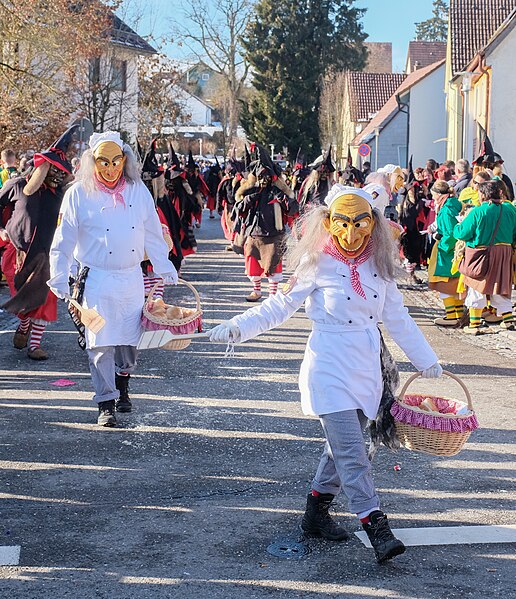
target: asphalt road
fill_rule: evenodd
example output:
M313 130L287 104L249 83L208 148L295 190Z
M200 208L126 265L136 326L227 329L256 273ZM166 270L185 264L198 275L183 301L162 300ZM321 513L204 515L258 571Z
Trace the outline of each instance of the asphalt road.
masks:
M0 314L0 546L21 546L20 566L0 567L0 597L7 599L126 599L154 597L261 598L385 597L398 599L507 598L516 596L515 544L485 544L410 547L404 555L383 566L377 566L372 553L355 536L341 545L311 538L306 545L310 552L299 560L274 557L266 551L272 542L300 540L298 527L309 485L323 447L319 421L301 415L296 378L310 324L300 312L283 327L238 347L234 359L224 358L224 348L199 339L183 352L154 351L142 352L138 374L130 381L136 411L119 417L119 429L97 428L88 369L70 321L62 309L60 319L44 336L51 358L37 364L12 347L12 319ZM446 367L462 378L470 390L481 425L459 456L438 458L402 450L396 454L382 448L374 460L374 478L393 528L444 526L515 524L515 464L516 334L491 329L487 335L473 339L457 331L442 331L431 324L440 304L430 292L404 288L407 304ZM241 258L224 250L218 221L204 221L197 255L188 259L183 275L201 292L206 328L243 310L248 287ZM461 391L452 380L418 382L416 389L462 398ZM345 500L337 501L336 517L352 532L360 530L356 517L347 513ZM390 343L404 379L414 370L403 354ZM178 288L167 288L167 298L183 304ZM73 386L57 387L50 385L61 377L75 382Z

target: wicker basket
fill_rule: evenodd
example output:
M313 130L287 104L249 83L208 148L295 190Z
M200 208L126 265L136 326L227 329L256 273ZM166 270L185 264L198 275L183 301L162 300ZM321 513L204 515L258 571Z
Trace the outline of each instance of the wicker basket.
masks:
M421 372L414 374L406 382L391 409L395 422L396 431L400 442L405 448L437 456L452 456L459 453L468 439L472 431L479 427L474 412L470 394L466 386L458 377L447 371L442 372L452 378L462 387L467 399L467 404L471 414L462 415L454 414L443 414L439 412L428 412L414 405L409 405L404 402L409 385L417 378L421 376ZM416 425L399 420L407 416L407 410L411 412L412 421L420 421L424 424ZM442 430L437 430L424 426L428 421L432 421L434 425ZM422 402L428 395L411 395L410 398L420 398ZM449 401L444 398L434 398Z
M179 278L178 283L185 285L193 292L196 303L196 307L195 312L185 318L175 319L172 320L165 317L158 317L154 315L148 310L147 301L153 298L153 296L159 283L154 286L149 293L148 298L143 308L142 321L142 325L145 330L168 330L174 334L192 333L197 330L202 330L202 312L201 308L200 297L196 289L189 282ZM183 350L191 344L192 339L178 339L170 341L161 347L162 349L175 350Z

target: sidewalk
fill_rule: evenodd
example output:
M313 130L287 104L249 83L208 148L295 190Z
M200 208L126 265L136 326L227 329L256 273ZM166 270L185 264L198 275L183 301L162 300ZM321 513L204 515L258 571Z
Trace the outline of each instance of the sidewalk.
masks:
M377 566L372 553L354 536L342 545L315 539L308 541L309 553L300 560L275 558L266 549L274 541L299 538L298 526L306 494L323 446L319 421L301 415L297 375L310 325L301 311L282 327L236 348L234 359L224 359L224 347L199 340L182 352L142 351L137 375L130 381L136 412L120 416L120 429L98 429L85 355L79 348L71 322L60 305L60 320L46 332L45 343L51 357L47 362L36 363L11 347L12 327L1 313L0 319L0 413L0 505L2 512L0 546L21 546L20 565L0 568L0 596L21 599L140 599L193 597L220 598L310 598L482 599L515 596L514 544L418 546L384 566ZM384 507L394 528L514 524L516 446L514 408L516 393L516 367L513 350L501 346L515 341L495 333L474 339L433 326L431 309L441 311L431 292L403 289L408 307L446 367L462 378L470 390L481 425L458 456L442 459L403 450L395 454L381 448L374 461L374 477ZM243 259L224 250L219 221L205 220L199 234L199 254L189 259L182 275L200 291L207 329L250 306L243 300L251 287L243 274ZM445 378L438 381L417 381L417 388L460 398L461 389ZM348 514L344 497L338 497L337 517L351 533L360 530L355 516ZM388 340L405 381L413 369L401 351ZM49 384L63 377L76 385L59 389ZM167 288L167 299L179 297L180 288Z

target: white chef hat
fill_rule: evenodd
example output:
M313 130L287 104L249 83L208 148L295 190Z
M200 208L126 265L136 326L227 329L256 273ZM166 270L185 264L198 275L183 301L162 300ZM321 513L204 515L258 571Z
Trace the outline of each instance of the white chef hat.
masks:
M123 150L124 143L121 137L119 132L113 131L107 131L102 133L93 133L90 138L89 142L89 146L93 152L101 144L105 142L113 142L119 146Z
M362 189L372 196L372 201L371 203L374 208L376 208L383 214L384 210L389 204L390 198L388 193L384 186L376 183L370 183Z
M377 172L383 173L386 174L391 174L398 168L397 165L391 164L387 164L383 167L379 168Z
M353 195L361 197L366 200L373 206L373 199L371 195L363 189L349 186L345 186L341 184L337 183L333 185L325 199L325 204L330 208L334 201L338 198L344 195Z

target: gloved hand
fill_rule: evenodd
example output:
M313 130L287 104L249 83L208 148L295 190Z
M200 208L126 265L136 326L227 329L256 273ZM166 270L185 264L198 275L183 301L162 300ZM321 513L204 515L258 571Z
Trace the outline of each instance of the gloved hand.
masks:
M209 340L215 343L229 343L231 335L231 341L236 342L240 341L241 336L240 329L230 321L225 321L211 330Z
M442 376L443 370L442 366L437 362L434 365L424 370L423 370L421 374L422 378L439 378Z
M165 284L173 285L177 285L178 281L178 274L176 270L169 272L161 275Z

